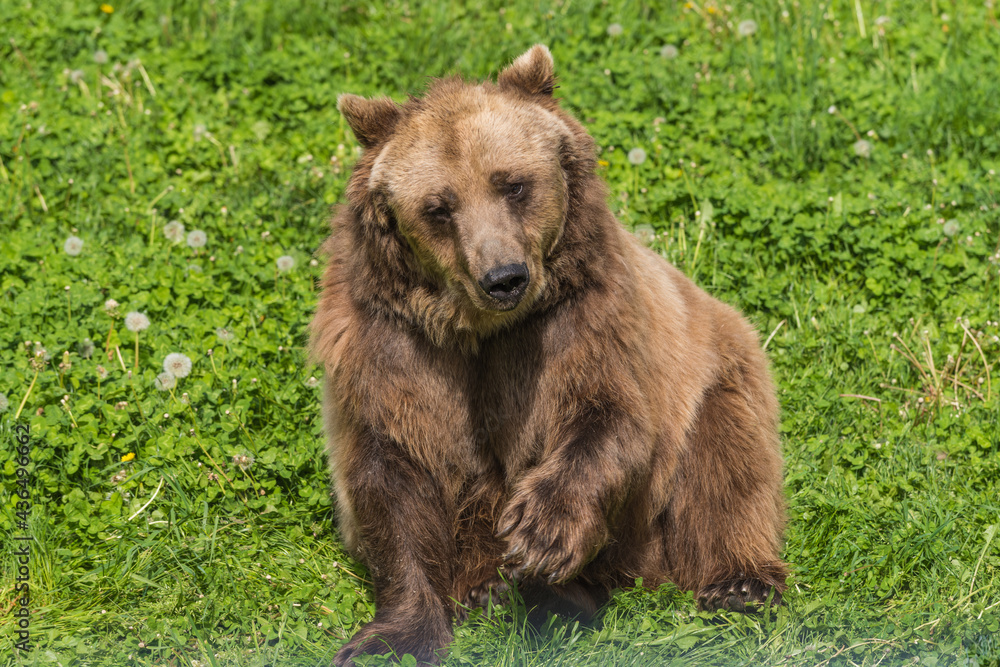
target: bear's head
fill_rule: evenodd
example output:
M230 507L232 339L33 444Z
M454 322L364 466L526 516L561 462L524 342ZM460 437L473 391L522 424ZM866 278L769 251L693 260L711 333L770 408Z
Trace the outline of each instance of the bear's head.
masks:
M364 228L359 235L383 275L397 273L400 283L387 291L410 291L412 296L399 305L430 329L441 329L439 338L447 336L446 329L487 334L524 316L554 288L553 257L565 234L568 219L588 188L603 201L604 190L599 182L591 183L595 168L593 141L579 123L560 109L552 94L555 84L552 56L546 46L535 45L499 74L497 83L470 84L456 78L436 81L423 97L398 105L388 98L367 99L345 94L338 99L338 107L365 150L346 192L356 223ZM435 317L449 322L428 322Z

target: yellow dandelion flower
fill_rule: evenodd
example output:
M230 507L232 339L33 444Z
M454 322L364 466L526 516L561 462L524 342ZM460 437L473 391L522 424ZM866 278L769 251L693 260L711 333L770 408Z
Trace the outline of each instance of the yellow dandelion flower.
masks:
M121 457L121 461L126 462L132 461L135 457L135 453L129 452Z
M609 162L604 160L598 160L598 162L599 166L603 167L607 167L609 166Z
M111 5L107 4L101 4L100 6L100 10L104 13L108 14L112 14L114 12L114 8Z

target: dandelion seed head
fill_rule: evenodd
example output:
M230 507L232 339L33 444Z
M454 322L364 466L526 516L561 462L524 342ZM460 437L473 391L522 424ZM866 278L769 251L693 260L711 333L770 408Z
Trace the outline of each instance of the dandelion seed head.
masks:
M103 380L108 377L108 372L103 366L99 365L96 368L96 373L99 379Z
M6 412L9 408L9 400L5 393L0 393L0 413Z
M635 147L629 151L627 156L630 163L637 166L645 162L647 155L644 149L640 147Z
M291 270L294 266L295 262L294 258L288 255L284 255L276 259L277 268L281 272L287 272Z
M77 256L81 253L84 243L82 239L74 235L70 235L66 240L64 244L64 251L71 256Z
M102 65L107 63L109 58L108 54L104 49L99 49L94 52L93 57L96 64Z
M871 157L872 145L868 140L860 139L853 143L852 147L855 154L860 157L867 158Z
M758 29L758 24L752 19L747 19L740 22L737 27L737 31L741 37L749 37L756 33Z
M319 385L319 380L313 376L312 376L305 381L306 387L313 388Z
M185 234L185 229L184 224L176 220L172 220L165 225L163 229L163 234L167 239L176 244L184 240Z
M192 362L189 357L181 353L172 353L167 355L164 361L163 367L166 372L170 373L177 378L184 378L190 374L192 366Z
M665 59L671 60L677 58L679 54L679 50L675 45L671 44L667 44L662 47L660 51L660 56Z
M165 371L157 376L154 382L154 386L161 391L168 391L176 386L176 378L171 372Z
M617 36L621 35L624 31L622 25L617 23L613 23L607 27L606 31L609 36Z
M68 78L71 83L77 84L84 79L85 75L84 71L79 69L75 69L69 72Z
M249 469L255 461L254 457L245 453L233 455L233 464L243 470Z
M145 330L150 326L150 322L148 318L145 314L135 311L133 311L126 314L124 321L125 325L128 330L136 333Z
M187 234L187 245L192 248L200 248L205 246L207 242L207 234L201 230L193 230Z
M944 223L943 230L945 235L949 237L953 237L959 232L960 226L957 220L952 219Z
M221 327L216 329L216 334L221 342L226 343L233 341L235 339L235 335L230 331L225 328Z
M643 224L635 227L633 234L640 242L646 245L652 243L655 238L655 230L651 225Z
M41 343L36 341L34 345L33 355L35 359L41 362L47 362L51 359L51 355L48 351Z
M77 350L82 358L89 359L93 355L95 348L93 341L89 337L84 339L77 345Z

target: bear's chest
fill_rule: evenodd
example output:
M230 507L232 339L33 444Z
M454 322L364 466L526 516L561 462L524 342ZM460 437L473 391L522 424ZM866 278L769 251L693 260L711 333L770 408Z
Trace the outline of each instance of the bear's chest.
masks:
M551 397L550 379L546 371L546 353L540 338L529 328L493 338L485 342L470 366L467 394L469 398L469 420L473 430L472 439L477 452L500 463L507 475L516 474L536 461L544 446L545 436L555 428Z

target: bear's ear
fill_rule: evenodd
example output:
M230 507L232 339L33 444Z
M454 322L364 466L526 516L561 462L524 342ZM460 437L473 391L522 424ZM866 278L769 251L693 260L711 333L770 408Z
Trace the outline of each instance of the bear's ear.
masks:
M400 116L400 107L387 97L368 99L349 94L341 94L337 101L337 108L344 116L358 140L365 148L369 148L385 140L391 135Z
M518 90L533 95L551 96L555 87L554 65L552 56L549 50L545 45L537 44L520 56L507 68L498 75L498 85L501 89Z

